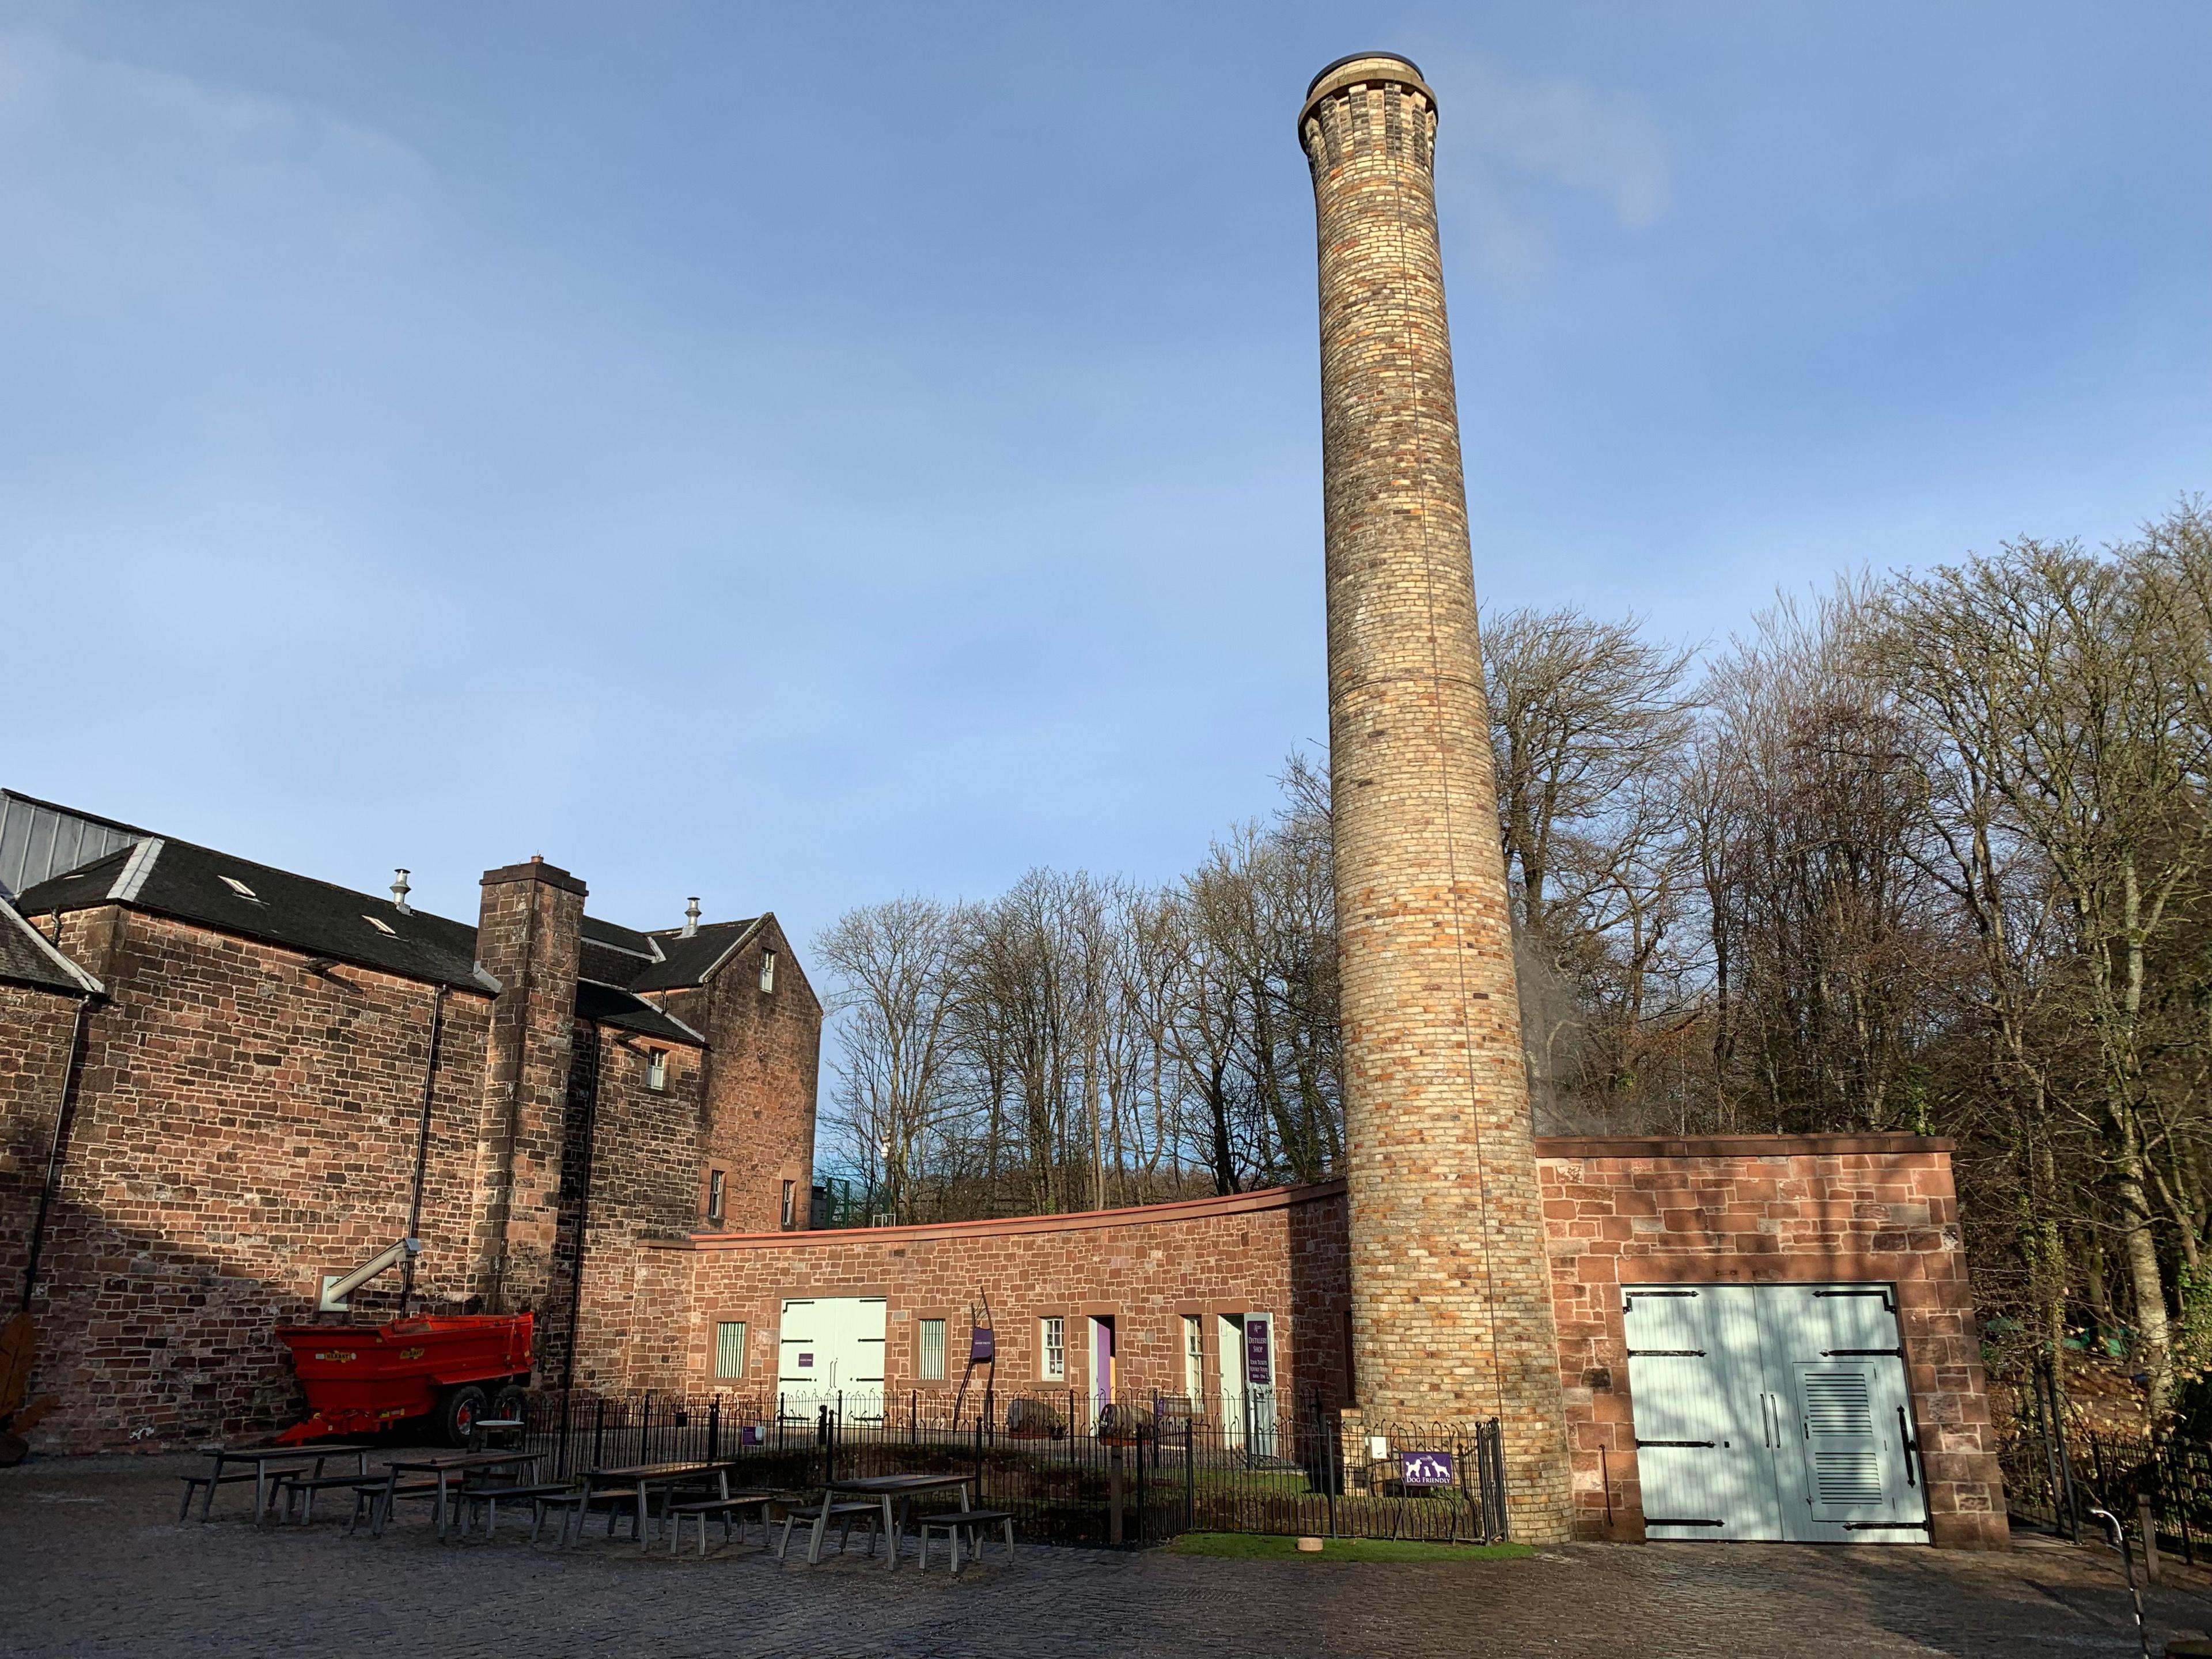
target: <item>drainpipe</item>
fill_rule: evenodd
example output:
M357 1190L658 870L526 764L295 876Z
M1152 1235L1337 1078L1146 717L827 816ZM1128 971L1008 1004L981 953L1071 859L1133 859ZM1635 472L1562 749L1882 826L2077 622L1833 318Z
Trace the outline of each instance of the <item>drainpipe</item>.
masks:
M423 1077L410 1216L405 1237L410 1240L419 1239L432 1119L434 1079L442 1030L442 1011L449 988L441 983L434 988L431 1012L425 1070ZM398 1317L404 1320L408 1316L414 1291L418 1251L410 1250L406 1258ZM399 902L404 910L404 896Z
M21 1297L21 1310L27 1314L30 1310L50 1213L59 1183L74 1110L76 1091L90 1008L96 998L89 993L80 998L75 1016L46 1174L32 1231Z

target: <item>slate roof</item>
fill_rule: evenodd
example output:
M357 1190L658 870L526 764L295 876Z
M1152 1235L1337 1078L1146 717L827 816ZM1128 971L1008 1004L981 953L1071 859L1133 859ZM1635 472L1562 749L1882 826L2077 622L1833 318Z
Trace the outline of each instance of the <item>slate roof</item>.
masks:
M41 915L119 903L330 959L429 982L495 994L500 981L477 963L475 927L419 910L399 911L388 896L371 896L173 839L151 836L31 887L15 902L25 915ZM693 936L644 933L587 915L583 917L575 1011L579 1017L670 1042L704 1045L702 1034L635 994L694 986L759 926L759 919L704 926ZM58 952L0 897L0 977L78 994L101 988Z
M103 994L101 982L76 964L34 928L5 898L0 898L0 980L70 996Z
M578 1017L650 1036L694 1046L705 1046L703 1035L653 1005L620 988L582 978L577 984L574 1011Z
M650 934L665 958L625 982L632 991L641 992L685 988L699 985L726 955L744 942L760 927L762 917L729 922L702 925L693 936L686 937L678 931Z
M474 928L418 910L403 913L391 902L178 841L150 838L27 890L17 902L27 914L66 911L117 902L395 975L477 991L497 991L498 981L476 965Z

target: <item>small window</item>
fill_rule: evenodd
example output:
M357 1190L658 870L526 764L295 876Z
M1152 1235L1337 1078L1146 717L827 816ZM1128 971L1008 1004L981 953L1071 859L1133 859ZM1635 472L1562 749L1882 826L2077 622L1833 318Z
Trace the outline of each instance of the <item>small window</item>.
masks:
M919 1349L917 1372L919 1380L927 1382L943 1382L947 1376L946 1322L942 1319L925 1319L918 1322Z
M796 1218L796 1182L787 1180L782 1182L781 1193L781 1226L787 1230L794 1227Z
M665 1091L666 1080L666 1051L655 1048L648 1051L647 1065L647 1085L650 1091Z
M745 1373L747 1324L743 1322L721 1322L716 1326L716 1376L724 1379L741 1379Z
M396 936L396 930L385 921L374 916L364 915L362 918L373 927L387 936Z
M720 1170L713 1170L708 1176L707 1218L713 1222L719 1223L723 1219L726 1178L725 1172Z
M1203 1358L1202 1319L1197 1316L1183 1316L1185 1394L1194 1403L1201 1397L1203 1389Z
M242 881L229 876L224 875L218 878L237 895L257 902L260 902L258 896L251 887Z
M759 982L759 989L765 994L774 992L777 957L774 951L764 951L762 954Z
M1062 1381L1066 1376L1065 1321L1058 1316L1040 1319L1040 1376L1043 1381Z

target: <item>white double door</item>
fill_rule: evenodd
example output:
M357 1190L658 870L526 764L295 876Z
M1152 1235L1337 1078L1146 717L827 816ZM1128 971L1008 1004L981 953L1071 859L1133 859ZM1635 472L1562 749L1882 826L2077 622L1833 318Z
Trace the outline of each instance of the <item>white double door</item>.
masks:
M1850 1542L1927 1541L1927 1509L1893 1290L1879 1284L1625 1286L1629 1378L1645 1527L1650 1538Z
M816 1401L841 1400L846 1417L863 1421L882 1416L884 1381L886 1299L883 1297L788 1298L782 1303L780 1340L779 1387L787 1413L802 1402L809 1413Z

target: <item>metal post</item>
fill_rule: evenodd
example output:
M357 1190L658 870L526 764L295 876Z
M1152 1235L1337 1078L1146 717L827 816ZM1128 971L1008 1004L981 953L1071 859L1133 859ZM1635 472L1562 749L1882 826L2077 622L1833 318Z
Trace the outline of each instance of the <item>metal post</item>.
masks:
M1123 1511L1124 1498L1124 1449L1117 1442L1108 1446L1109 1516L1109 1544L1117 1546L1123 1542L1124 1525Z
M2151 1652L2143 1619L2140 1591L2136 1581L2131 1558L2121 1523L2110 1511L2103 1509L2092 1509L2089 1514L2104 1522L2110 1534L2112 1545L2121 1554L2132 1605L2139 1644L2144 1659L2151 1659Z
M1195 1502L1194 1483L1194 1419L1187 1417L1185 1420L1185 1487L1184 1530L1194 1528Z
M706 1460L711 1462L717 1460L719 1450L720 1395L716 1395L710 1401L708 1413Z
M596 1403L592 1456L593 1468L604 1467L603 1448L606 1402L602 1396Z

